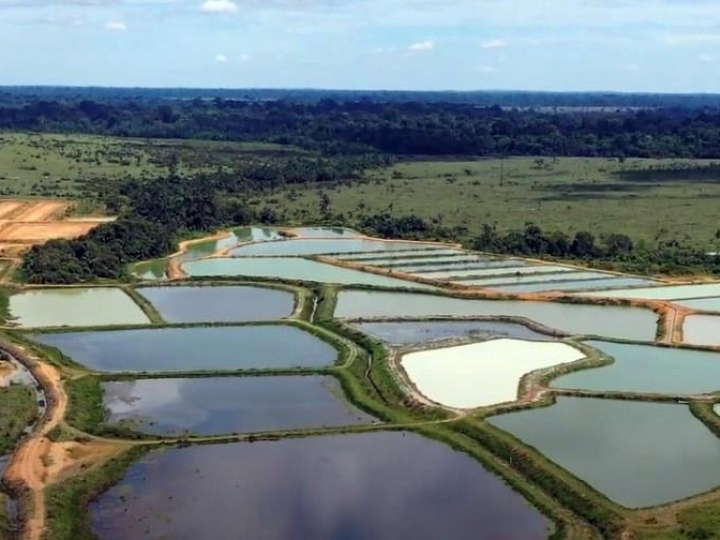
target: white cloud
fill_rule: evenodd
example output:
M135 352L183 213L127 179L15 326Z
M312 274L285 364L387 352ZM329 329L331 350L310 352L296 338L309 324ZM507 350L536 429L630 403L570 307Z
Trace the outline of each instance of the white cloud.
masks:
M201 5L200 10L208 13L236 13L238 10L237 4L231 0L207 0Z
M228 58L226 55L222 54L217 54L215 57L215 61L219 63L226 63L228 62Z
M698 55L698 59L702 62L710 63L715 61L715 57L711 54L703 53Z
M124 32L128 30L126 24L120 21L112 21L105 24L105 29L109 31L118 32Z
M484 42L481 44L481 48L486 50L503 48L507 46L507 42L503 40L499 39L493 39Z
M243 54L240 56L240 60L243 62L251 62L253 59L251 55L249 54Z
M484 74L490 74L495 72L496 71L494 67L488 65L484 65L479 68L480 72Z
M435 42L431 40L426 40L428 41L418 42L413 44L408 47L408 50L417 52L420 51L427 51L435 49Z

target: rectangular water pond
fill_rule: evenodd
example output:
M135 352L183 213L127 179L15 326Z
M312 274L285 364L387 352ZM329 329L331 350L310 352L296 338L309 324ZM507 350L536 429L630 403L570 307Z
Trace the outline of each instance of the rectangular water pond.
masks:
M520 267L527 266L528 263L515 260L500 260L475 258L460 264L452 264L446 263L438 265L428 265L406 268L413 273L420 275L439 272L461 271L499 269L511 268L512 269Z
M301 237L306 238L358 238L363 236L362 234L352 229L339 227L300 227L298 228L293 228L292 232L297 234Z
M280 319L292 314L295 304L294 293L262 287L238 286L167 286L138 288L138 292L153 304L164 320L170 323L235 322Z
M56 327L67 326L72 327L126 325L136 325L149 324L149 319L138 305L121 289L108 287L96 288L63 288L30 290L11 295L9 299L9 311L14 323L22 327Z
M547 292L551 291L566 292L571 292L587 290L600 289L611 287L625 287L637 285L639 286L649 284L647 280L632 278L611 277L606 279L584 279L578 280L538 282L533 284L521 285L499 286L493 286L492 289L499 292L514 293L537 292Z
M285 240L253 244L239 247L231 252L231 256L293 256L377 251L384 252L413 249L442 249L442 244L419 243L362 239L298 239L296 240Z
M348 253L340 255L336 258L343 260L354 261L369 261L384 260L389 261L396 258L421 260L450 255L465 255L467 252L454 248L416 249L407 249L397 250L390 252L376 252Z
M393 322L378 322L358 323L351 325L357 330L393 345L405 345L440 339L470 337L477 339L510 338L527 340L544 341L557 339L546 335L536 332L525 326L517 323L494 321L395 321Z
M359 319L377 317L397 318L410 317L414 318L451 316L484 317L500 316L523 317L570 335L587 335L639 341L654 341L657 329L657 315L650 310L628 307L572 304L552 302L471 300L412 293L399 293L372 291L340 291L334 315L339 318Z
M456 254L429 258L425 257L419 259L410 257L394 258L388 258L368 261L367 264L389 268L405 268L422 270L428 266L448 266L451 268L455 265L461 265L476 262L480 260L477 256L472 255Z
M689 308L693 310L713 312L720 312L720 297L711 297L709 298L702 298L691 300L674 301L673 303L677 305Z
M284 325L172 328L93 332L36 334L32 338L40 343L58 348L66 355L94 370L112 372L169 372L259 369L303 367L322 367L332 364L337 358L337 351L324 341L295 327Z
M180 435L184 433L207 435L230 433L270 431L340 426L373 422L374 418L357 409L345 400L338 380L328 376L271 376L267 377L238 377L149 379L104 383L104 406L109 412L108 423L127 426L138 431L159 435Z
M521 275L510 275L498 277L475 280L463 280L462 284L472 284L480 286L500 285L507 286L518 286L522 285L531 286L552 286L566 282L586 280L594 280L612 277L612 275L592 272L564 272L560 273L539 274Z
M659 287L602 291L587 293L587 296L619 298L632 298L652 300L678 300L707 297L720 295L720 283L705 283L701 284L696 284L665 286Z
M521 275L538 274L551 274L558 275L562 273L575 271L576 269L567 267L534 265L534 266L493 267L487 268L460 270L452 270L424 273L422 276L437 279L441 279L449 281L457 281L463 283L480 277L505 276L509 277Z
M708 491L720 485L720 440L716 437L682 405L558 397L555 406L492 417L489 422L511 433L619 504L632 508L659 505Z
M697 394L720 391L720 354L687 349L667 348L644 345L635 345L595 341L588 341L587 344L615 359L614 365L576 372L563 376L553 381L552 386L557 388L602 391L635 392L640 393Z
M177 540L230 539L294 540L298 539L451 540L478 538L513 540L542 540L549 535L549 522L506 485L471 458L440 443L409 433L388 432L186 447L151 453L129 468L121 481L89 506L92 531L101 540L121 540L144 537L149 530L153 537Z
M683 342L690 345L707 346L720 346L720 316L706 315L689 315L684 319L683 326Z
M214 258L190 262L183 265L183 269L191 276L245 276L292 280L355 285L370 285L393 288L433 289L431 286L370 273L335 266L301 258L290 258L264 257L262 258Z

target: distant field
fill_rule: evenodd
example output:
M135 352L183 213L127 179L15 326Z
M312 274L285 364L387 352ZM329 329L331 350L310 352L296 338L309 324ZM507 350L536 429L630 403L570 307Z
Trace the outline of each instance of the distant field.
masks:
M215 170L220 166L231 167L239 161L258 156L292 155L302 153L296 149L264 143L234 143L203 141L126 139L85 135L67 135L12 133L0 133L0 196L76 197L83 194L83 185L97 179L111 179L152 177L168 173L171 164L176 158L178 174Z
M447 226L466 226L471 237L478 233L483 223L497 223L500 229L521 228L528 221L533 221L544 229L571 232L587 230L596 234L614 232L629 234L632 238L655 242L656 238L673 238L696 245L717 248L720 242L715 235L720 226L717 207L720 200L720 177L676 174L672 175L636 174L649 168L688 164L710 165L709 162L685 160L652 160L630 159L620 164L617 159L594 158L569 158L536 160L531 158L474 161L421 161L402 163L371 175L367 183L326 189L332 214L341 212L352 218L362 214L390 211L396 215L414 214ZM320 197L317 186L287 189L269 198L278 210L287 210L291 218L299 222L309 223L317 220L320 212Z

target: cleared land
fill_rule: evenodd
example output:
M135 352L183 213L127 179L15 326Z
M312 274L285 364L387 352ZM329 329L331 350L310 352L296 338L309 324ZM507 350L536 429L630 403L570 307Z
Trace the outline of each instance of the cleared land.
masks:
M368 182L333 186L324 190L330 200L330 211L350 217L385 212L400 215L412 214L448 227L456 226L467 227L469 237L478 235L483 224L497 224L500 229L523 228L527 221L532 221L549 231L560 230L568 232L587 230L596 234L616 232L649 242L672 238L713 250L720 242L715 236L717 229L717 201L720 196L720 177L681 172L670 175L655 171L660 168L710 165L708 161L631 159L621 163L617 159L595 158L561 158L557 159L513 158L472 161L416 161L403 163L368 174ZM278 211L287 211L290 218L306 222L319 221L321 208L318 185L290 187L257 202L261 205L272 201Z
M89 217L66 219L67 215L72 211L72 203L65 200L17 200L0 201L0 255L10 257L17 257L31 245L38 244L54 239L72 239L83 235L99 225L111 219L106 217Z

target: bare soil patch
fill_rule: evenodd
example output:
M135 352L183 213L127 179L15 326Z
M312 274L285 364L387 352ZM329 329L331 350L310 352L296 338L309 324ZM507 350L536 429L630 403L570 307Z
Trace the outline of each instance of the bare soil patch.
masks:
M70 202L66 201L41 201L30 205L29 207L17 215L14 220L20 222L48 221L70 206Z
M115 218L104 216L93 216L65 218L65 214L72 203L66 200L35 200L12 199L0 201L0 257L17 259L28 249L29 245L40 244L50 240L59 239L72 239L83 235L99 225L113 220Z
M39 243L54 239L72 239L83 235L100 224L99 222L91 221L83 222L45 222L23 223L13 223L6 227L0 230L0 239L7 241L22 243Z
M0 219L5 219L17 210L27 205L26 201L17 201L6 201L0 202Z

